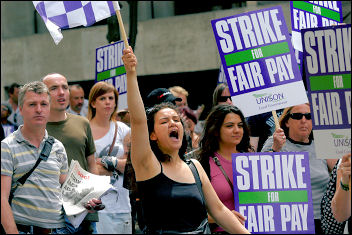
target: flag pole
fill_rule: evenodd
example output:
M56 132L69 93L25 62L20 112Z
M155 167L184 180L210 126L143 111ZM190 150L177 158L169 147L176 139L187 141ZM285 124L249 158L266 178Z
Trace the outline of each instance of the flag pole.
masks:
M124 42L125 48L126 49L130 48L129 47L129 44L127 38L124 26L120 12L120 8L118 2L119 1L111 1L113 2L114 10L115 10L119 25L121 35ZM135 71L135 67L134 66L130 69L133 71Z

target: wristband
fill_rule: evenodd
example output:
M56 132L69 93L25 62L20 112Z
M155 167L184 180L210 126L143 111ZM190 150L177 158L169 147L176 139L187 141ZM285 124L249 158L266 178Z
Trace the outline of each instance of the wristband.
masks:
M343 185L342 180L340 180L340 184L341 188L345 191L349 191L349 185L348 184L344 184Z
M267 151L271 152L275 152L277 151L273 150L273 148L271 148Z

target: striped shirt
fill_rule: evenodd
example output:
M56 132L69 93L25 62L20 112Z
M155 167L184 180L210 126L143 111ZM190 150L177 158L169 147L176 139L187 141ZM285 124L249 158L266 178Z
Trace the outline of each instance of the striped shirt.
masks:
M55 139L50 155L47 161L42 160L26 181L24 185L18 186L14 194L11 207L16 224L29 225L33 225L45 228L57 228L64 227L64 218L63 201L61 193L61 185L59 181L60 174L68 174L68 165L66 152L62 143ZM25 140L21 132L21 126L14 132L1 142L1 175L12 176L12 189L16 187L16 181L26 173L32 169L38 159L45 142L48 137L47 131L45 129L45 135L39 147L39 149Z

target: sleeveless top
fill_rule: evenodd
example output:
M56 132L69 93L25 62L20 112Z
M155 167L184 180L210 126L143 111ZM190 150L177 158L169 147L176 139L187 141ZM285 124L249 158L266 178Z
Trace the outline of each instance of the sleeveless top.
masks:
M160 162L161 168L161 172L153 178L143 181L137 181L137 185L142 205L144 221L147 227L146 232L151 234L154 231L172 230L182 232L186 232L195 230L207 216L206 208L203 206L202 199L197 187L196 183L183 183L177 182L167 177L163 172L162 164Z

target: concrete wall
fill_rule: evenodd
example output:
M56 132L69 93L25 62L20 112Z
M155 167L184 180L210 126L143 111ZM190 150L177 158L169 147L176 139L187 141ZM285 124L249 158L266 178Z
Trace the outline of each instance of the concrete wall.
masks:
M53 72L63 73L71 81L93 80L95 75L95 49L106 44L107 26L96 26L63 31L63 39L56 47L49 33L33 34L28 22L34 20L34 14L27 14L20 16L3 16L3 2L1 2L1 23L2 27L1 36L1 91L5 91L3 86L9 86L13 81L22 84L39 79L48 73ZM138 6L142 16L138 24L138 31L135 52L138 58L139 64L137 70L139 75L163 74L218 69L220 65L220 61L210 21L216 19L262 8L266 8L280 4L284 12L286 23L290 31L291 26L289 1L270 4L249 6L227 10L221 10L203 13L169 17L171 10L155 12L155 15L159 14L162 18L146 20L150 17L150 12L145 10L150 2L141 2L145 6ZM10 32L5 23L11 21L12 17L22 17L20 22L28 25L28 31L22 31L25 36L3 39L3 35ZM128 11L124 11L122 15L128 36ZM173 2L160 3L154 2L169 10ZM30 2L17 2L14 7L23 5L33 4ZM44 24L40 24L38 31L47 31ZM2 99L5 97L2 92Z

